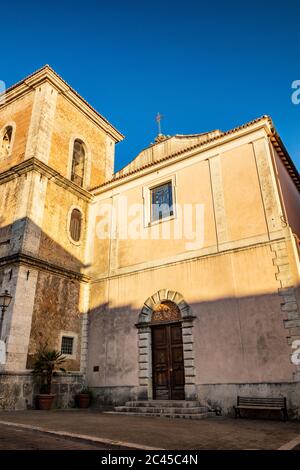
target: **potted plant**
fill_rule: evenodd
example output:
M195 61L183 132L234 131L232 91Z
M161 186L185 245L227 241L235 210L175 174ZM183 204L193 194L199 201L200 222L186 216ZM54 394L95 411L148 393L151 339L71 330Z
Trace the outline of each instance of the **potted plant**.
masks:
M40 410L48 410L51 408L55 395L51 393L51 388L53 376L57 374L58 371L67 372L60 366L65 362L66 358L59 351L43 348L37 353L36 359L33 366L33 374L42 378L42 383L40 389L40 394L37 395L37 405Z
M76 395L75 399L76 401L77 406L80 408L87 408L90 406L92 398L92 392L90 389L86 388L83 388L80 393Z

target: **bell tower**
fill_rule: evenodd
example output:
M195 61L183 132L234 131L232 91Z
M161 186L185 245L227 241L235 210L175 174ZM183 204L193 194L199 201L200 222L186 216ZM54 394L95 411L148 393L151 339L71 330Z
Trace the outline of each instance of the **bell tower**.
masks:
M0 284L1 292L7 290L12 297L11 303L4 314L1 337L6 346L5 364L0 364L0 373L10 372L23 375L25 370L31 368L34 356L40 347L47 344L49 348L60 350L67 338L71 338L73 348L67 356L67 368L71 371L83 371L86 352L86 312L88 307L89 279L86 273L86 248L89 230L89 212L93 198L91 189L100 185L112 177L114 162L114 146L124 137L105 118L96 111L52 69L47 65L9 89L0 107Z

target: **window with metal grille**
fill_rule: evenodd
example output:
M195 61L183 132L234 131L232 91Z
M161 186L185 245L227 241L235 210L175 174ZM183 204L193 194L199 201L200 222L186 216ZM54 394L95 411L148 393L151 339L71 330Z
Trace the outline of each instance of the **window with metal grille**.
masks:
M151 189L151 221L156 221L168 217L172 216L174 214L173 209L173 202L172 183L168 182L164 184Z
M80 210L75 208L72 211L70 219L70 226L69 228L71 237L75 242L79 241L81 236L82 216Z
M74 338L72 337L64 336L62 337L61 346L61 353L63 354L72 355L73 353L73 348Z
M73 151L73 155L71 175L71 181L82 187L83 185L84 179L85 157L85 149L84 144L81 140L77 139L76 139L74 143Z

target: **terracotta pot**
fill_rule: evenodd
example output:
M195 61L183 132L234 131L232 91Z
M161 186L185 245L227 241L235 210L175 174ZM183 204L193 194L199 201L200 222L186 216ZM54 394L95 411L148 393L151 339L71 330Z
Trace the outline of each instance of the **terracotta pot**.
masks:
M53 394L40 394L36 396L37 401L37 405L38 409L43 410L50 410L52 406L55 395Z
M91 396L88 394L78 394L76 397L76 401L79 408L87 408L90 406L91 400Z

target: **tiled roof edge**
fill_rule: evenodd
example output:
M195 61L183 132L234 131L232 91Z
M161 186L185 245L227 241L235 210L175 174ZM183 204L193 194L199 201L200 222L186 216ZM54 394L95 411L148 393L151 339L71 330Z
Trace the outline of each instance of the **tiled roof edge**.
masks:
M130 176L143 170L149 167L153 166L162 162L173 158L188 151L190 151L217 140L225 136L233 134L241 130L251 126L261 121L266 120L268 121L274 135L277 134L271 117L267 115L264 115L260 117L246 123L242 125L229 130L225 132L222 132L218 135L212 138L200 143L194 144L193 146L180 150L162 158L154 162L151 162L127 173L123 174L104 183L98 186L91 189L91 192L101 188ZM299 187L298 188L300 192L300 178L298 173ZM293 163L290 156L289 157L290 161ZM285 151L288 155L286 148ZM293 165L295 169L295 165L293 164Z

